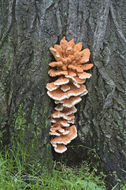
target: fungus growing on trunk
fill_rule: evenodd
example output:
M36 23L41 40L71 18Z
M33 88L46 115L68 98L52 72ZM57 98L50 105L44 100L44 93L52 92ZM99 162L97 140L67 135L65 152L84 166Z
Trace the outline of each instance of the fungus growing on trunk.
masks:
M54 100L55 106L52 113L51 120L52 125L49 133L51 137L51 143L57 153L62 153L66 151L67 149L66 145L70 143L71 141L77 137L77 130L75 125L74 124L75 120L75 116L74 115L77 111L76 107L74 106L82 100L81 96L87 95L88 91L85 85L83 85L86 79L91 77L90 73L85 72L93 67L93 64L88 64L87 62L89 61L90 55L90 50L87 48L83 50L82 49L82 43L80 42L76 44L75 44L73 39L68 42L64 36L60 42L60 45L55 44L54 47L50 47L50 50L57 62L53 62L49 63L50 68L51 67L55 69L50 69L48 73L50 77L59 77L53 82L49 83L48 82L46 87L48 91L47 92L48 95Z

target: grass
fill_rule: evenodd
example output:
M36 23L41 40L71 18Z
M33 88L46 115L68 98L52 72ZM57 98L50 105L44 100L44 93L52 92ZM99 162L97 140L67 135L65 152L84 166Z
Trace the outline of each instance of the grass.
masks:
M104 183L105 176L102 172L98 175L100 176L96 175L97 168L90 169L89 165L85 162L80 168L70 168L63 165L64 164L54 162L54 164L52 170L50 170L47 168L42 168L40 163L38 163L35 161L30 161L30 159L28 163L27 159L29 156L26 151L19 147L15 149L15 148L8 150L7 149L4 153L0 153L0 190L105 190L105 181ZM126 186L125 185L122 189L122 190L126 190Z

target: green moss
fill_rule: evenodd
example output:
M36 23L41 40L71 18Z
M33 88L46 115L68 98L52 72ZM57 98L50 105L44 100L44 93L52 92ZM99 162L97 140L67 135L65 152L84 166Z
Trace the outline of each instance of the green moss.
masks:
M47 114L47 109L37 110L39 109L37 105L38 104L33 104L33 105L30 109L32 110L28 110L29 108L26 109L25 107L25 103L21 103L17 111L14 116L15 119L14 124L13 143L14 144L18 142L28 150L29 150L30 155L29 159L33 160L34 159L35 159L41 163L42 167L47 166L50 168L52 164L52 160L51 149L50 144L48 140L48 130L47 132L48 127ZM31 113L31 115L28 114Z
M16 130L24 129L26 126L26 114L23 110L23 105L22 103L19 107L19 108L17 112L16 114L15 112L15 126L14 126Z

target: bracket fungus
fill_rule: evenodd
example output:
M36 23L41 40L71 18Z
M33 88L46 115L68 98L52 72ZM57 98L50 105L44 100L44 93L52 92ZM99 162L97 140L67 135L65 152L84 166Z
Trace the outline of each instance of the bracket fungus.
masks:
M86 79L91 77L90 73L85 72L93 67L93 64L86 63L89 61L90 55L90 50L87 48L83 50L82 49L82 43L80 42L76 44L75 44L73 38L72 40L68 42L65 37L63 37L59 45L55 43L54 47L50 47L50 51L53 55L56 60L56 62L52 62L48 64L51 68L48 73L50 77L56 77L55 81L50 83L49 84L48 82L46 87L48 91L47 92L48 96L54 100L55 106L52 113L51 120L52 125L51 126L49 134L50 134L51 138L51 143L57 153L62 153L66 151L67 149L66 145L70 143L71 141L77 137L77 130L75 125L74 124L75 120L75 116L74 115L77 111L76 107L74 106L82 100L82 96L87 94L88 92L85 85L84 84Z

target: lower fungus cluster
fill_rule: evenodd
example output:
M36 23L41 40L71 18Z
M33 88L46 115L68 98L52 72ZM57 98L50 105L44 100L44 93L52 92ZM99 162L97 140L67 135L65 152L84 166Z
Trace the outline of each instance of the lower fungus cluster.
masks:
M82 100L82 96L86 95L88 92L85 85L84 84L86 79L91 77L90 73L85 72L93 67L93 64L84 64L89 61L90 55L90 50L87 48L83 50L82 49L82 43L80 42L76 44L75 44L73 39L68 42L64 36L62 40L61 40L59 45L55 44L53 49L51 46L50 50L57 62L53 62L49 63L49 66L53 68L49 70L48 75L56 78L54 82L48 83L47 84L46 88L48 89L47 94L54 100L55 104L55 106L52 113L51 120L52 125L51 126L49 134L51 135L51 143L54 148L55 152L61 153L65 152L67 149L66 145L70 143L71 141L77 137L77 130L75 124L74 126L75 119L75 115L74 115L77 111L75 105L81 101Z

